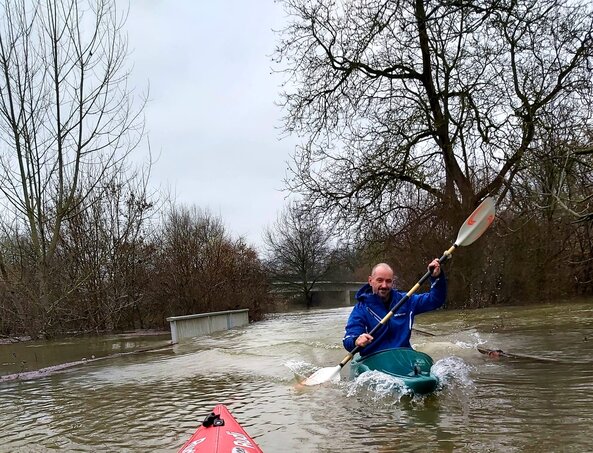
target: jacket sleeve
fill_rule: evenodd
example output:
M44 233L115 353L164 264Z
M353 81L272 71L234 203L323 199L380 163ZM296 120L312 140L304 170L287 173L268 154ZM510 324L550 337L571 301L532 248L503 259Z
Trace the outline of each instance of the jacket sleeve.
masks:
M442 306L445 302L447 294L447 281L443 271L441 269L441 274L436 278L430 277L431 287L429 292L412 296L411 299L413 306L414 313L418 314L434 310Z
M358 302L353 309L348 319L343 340L343 346L349 352L355 348L355 341L361 334L367 331L367 328L364 315L364 309Z

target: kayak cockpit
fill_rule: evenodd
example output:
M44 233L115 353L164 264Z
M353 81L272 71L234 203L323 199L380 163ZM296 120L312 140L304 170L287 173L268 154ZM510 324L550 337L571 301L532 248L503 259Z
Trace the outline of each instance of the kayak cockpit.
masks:
M354 358L351 364L351 375L355 378L367 371L379 371L402 380L404 384L412 393L419 394L427 394L432 392L437 388L439 381L437 377L430 372L433 364L433 359L428 355L410 348L396 348L380 351L361 358L358 353Z

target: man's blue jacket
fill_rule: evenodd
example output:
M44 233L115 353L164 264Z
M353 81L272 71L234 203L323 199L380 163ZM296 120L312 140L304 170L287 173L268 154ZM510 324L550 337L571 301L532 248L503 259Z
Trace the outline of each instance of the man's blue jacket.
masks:
M415 315L436 309L444 304L447 292L447 285L443 270L437 279L431 277L431 287L429 292L425 293L412 295L397 311L389 320L386 325L382 326L373 336L373 341L360 349L359 353L363 357L382 350L400 347L411 347L410 338ZM370 285L366 284L356 294L357 303L352 310L346 326L343 344L347 351L354 349L356 339L363 333L369 333L394 306L405 296L406 292L398 291L392 288L390 303L388 309L380 297L373 293Z

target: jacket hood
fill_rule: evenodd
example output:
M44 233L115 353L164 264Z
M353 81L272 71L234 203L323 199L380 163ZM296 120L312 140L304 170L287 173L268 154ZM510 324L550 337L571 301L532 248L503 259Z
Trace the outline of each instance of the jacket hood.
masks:
M378 295L374 294L371 285L367 283L362 287L358 290L355 297L358 302L369 303L379 303L383 304L383 301ZM392 287L391 292L390 299L391 301L393 297L394 289Z
M378 304L384 306L385 303L381 297L376 294L374 294L371 285L367 283L362 287L358 290L355 297L358 302L367 304L370 306L374 306ZM392 288L391 293L389 297L389 305L393 301L395 296L396 290Z
M355 296L356 300L361 302L365 300L369 297L368 296L373 294L372 291L372 287L367 283L358 290Z

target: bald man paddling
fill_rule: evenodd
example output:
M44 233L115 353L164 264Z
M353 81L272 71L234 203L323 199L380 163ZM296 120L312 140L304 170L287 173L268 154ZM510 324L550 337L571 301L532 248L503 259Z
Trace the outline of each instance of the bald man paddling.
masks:
M357 303L351 313L346 326L343 344L347 351L351 351L357 346L361 347L359 353L363 357L382 350L403 347L411 348L410 339L415 315L436 309L442 306L446 300L447 290L447 283L437 258L429 264L431 287L428 293L413 294L376 333L374 337L368 334L407 293L393 288L394 271L387 263L380 263L373 267L367 283L356 294Z

